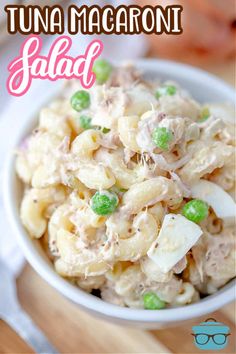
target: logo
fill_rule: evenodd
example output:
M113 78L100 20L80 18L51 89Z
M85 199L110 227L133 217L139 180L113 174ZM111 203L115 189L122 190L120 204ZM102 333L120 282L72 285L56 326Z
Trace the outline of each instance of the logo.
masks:
M213 318L208 318L210 319L205 320L205 322L201 322L199 325L191 327L193 331L192 335L194 336L194 342L196 347L202 350L220 350L226 347L228 343L228 337L230 334L230 329L227 325L223 324L225 323L217 322L217 320Z

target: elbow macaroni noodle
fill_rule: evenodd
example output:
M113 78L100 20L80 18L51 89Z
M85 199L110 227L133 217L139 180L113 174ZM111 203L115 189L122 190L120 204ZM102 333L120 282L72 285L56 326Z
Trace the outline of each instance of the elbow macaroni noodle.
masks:
M70 103L70 96L80 89L76 80L69 82L63 96L41 110L37 128L22 143L17 153L16 172L26 187L21 204L20 213L22 223L31 237L39 239L46 243L56 271L89 293L98 288L104 300L123 306L145 308L143 294L151 292L165 303L166 307L186 305L199 300L200 293L212 293L236 275L234 269L235 253L231 247L235 238L232 226L217 217L212 207L204 221L198 222L203 234L190 250L179 259L178 267L165 272L148 255L148 250L158 246L158 238L165 216L170 213L181 214L183 206L191 199L191 186L202 179L206 179L231 192L235 185L235 146L231 113L228 107L208 105L208 116L202 120L202 112L207 105L202 106L174 83L146 82L128 67L114 69L106 85L96 85L88 91L90 96L90 105L80 112L73 109ZM155 128L171 132L169 144L159 146L153 139ZM86 130L80 122L80 115L89 118L89 125ZM168 85L172 85L172 93L168 94Z

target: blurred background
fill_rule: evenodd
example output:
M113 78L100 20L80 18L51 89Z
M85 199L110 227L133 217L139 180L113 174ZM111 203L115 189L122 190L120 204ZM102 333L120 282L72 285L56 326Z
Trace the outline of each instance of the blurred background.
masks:
M104 43L103 57L119 60L127 60L142 57L152 57L177 61L191 64L202 68L217 75L233 86L235 82L236 23L236 0L230 0L127 0L95 1L85 0L76 1L60 0L0 0L0 118L0 152L2 157L0 163L0 178L10 129L7 115L3 112L22 98L11 97L6 91L7 67L10 61L18 55L20 47L25 37L21 35L9 35L6 31L6 14L3 7L8 4L49 5L59 4L66 8L71 3L79 5L85 4L90 5L95 3L101 6L109 4L115 6L135 3L142 6L147 5L160 5L164 7L173 4L183 5L182 22L183 32L180 36L164 35L113 35L89 36L79 35L73 36L73 46L69 55L76 55L81 54L91 40L99 37ZM68 353L112 353L200 353L193 347L191 335L191 324L180 326L172 330L165 329L158 331L146 332L138 330L120 328L91 318L63 298L44 282L28 265L22 270L24 259L14 240L14 235L9 234L0 191L0 256L10 261L10 266L18 278L18 290L20 301L23 306L35 321L63 352ZM29 349L23 341L5 324L0 319L0 353L30 353ZM235 321L235 305L230 305L212 315L217 319L231 325L232 332ZM56 36L42 36L44 40L43 51L45 55ZM232 353L236 350L232 343L223 353ZM40 93L32 87L30 94L36 99Z

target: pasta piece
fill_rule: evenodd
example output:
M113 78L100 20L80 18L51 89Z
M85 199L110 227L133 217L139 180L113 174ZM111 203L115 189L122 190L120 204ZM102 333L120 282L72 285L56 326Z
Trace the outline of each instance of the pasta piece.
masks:
M69 99L60 98L52 102L49 107L51 109L55 112L58 112L65 117L66 120L68 125L72 131L72 135L75 136L79 134L83 131L83 129L80 125L78 114L72 107Z
M190 98L179 96L181 95L177 94L172 96L166 95L159 98L160 110L161 112L165 112L165 114L184 117L188 117L194 120L196 120L198 117L200 113L200 106L197 102Z
M83 159L89 159L89 161L92 157L93 152L99 148L100 144L100 135L98 131L91 129L83 132L79 135L77 137L72 143L71 152L79 157Z
M174 303L177 305L181 306L186 305L192 302L192 300L195 295L196 291L191 283L184 282L182 285L181 293L180 294L176 296Z
M132 265L132 263L130 262L116 262L113 267L111 271L110 269L105 275L108 280L112 282L115 282L120 276L124 270L128 268L128 267Z
M89 276L95 276L104 274L110 267L110 266L107 262L103 261L101 255L97 254L94 252L85 249L81 250L77 245L78 239L75 235L63 229L60 229L57 234L57 246L60 257L55 263L55 267L59 273L64 276L82 276L80 275Z
M138 116L125 116L118 119L118 130L120 139L124 146L131 150L131 151L140 152L140 148L137 143L136 140L139 118Z
M115 179L116 186L119 188L128 189L134 184L142 181L144 178L143 174L140 174L141 170L140 166L137 166L132 170L126 167L126 166L119 151L107 151L107 149L99 149L96 154L95 156L95 160L102 163L102 165L106 166L111 170L113 175L114 175Z
M157 106L157 101L155 97L144 85L140 84L139 84L126 91L127 97L127 103L125 107L124 115L130 115L128 116L136 115L140 116L145 112Z
M158 225L162 225L161 224L164 218L165 214L165 210L161 203L162 202L159 202L155 204L148 209L148 212L152 214L152 215L155 219Z
M66 136L70 136L71 132L71 130L67 122L66 116L59 114L58 111L55 111L49 108L45 108L41 110L39 120L39 127L49 132L59 136L62 137Z
M140 283L142 283L143 279L143 275L140 269L139 265L133 265L129 267L123 272L122 272L119 278L115 283L115 290L118 295L125 296L131 296Z
M180 190L177 185L171 180L164 177L156 177L137 184L132 185L130 189L124 194L123 199L123 203L124 209L132 214L136 214L145 207L153 205L160 201L164 201L168 204L172 205L180 201L182 197Z
M114 176L110 169L104 166L93 161L87 161L89 162L83 164L75 173L76 177L87 187L91 189L95 189L97 190L104 189L108 189L114 185L116 181Z
M49 248L52 254L57 255L58 251L56 246L57 242L57 234L58 230L63 229L67 231L72 231L73 225L70 221L69 216L70 216L69 205L67 204L62 204L55 210L50 219L48 225L49 244Z
M41 165L33 172L32 181L32 187L35 188L40 188L51 187L55 186L61 182L61 178L59 172L60 171L55 171L55 168L52 163L51 165L47 166L48 165Z
M163 273L161 270L157 265L156 263L152 261L149 257L144 257L144 258L140 260L141 269L142 271L150 281L161 282L168 282L172 278L173 272L171 271Z
M46 189L33 189L29 190L27 194L23 198L21 206L21 219L23 224L26 228L29 233L32 237L39 238L43 235L46 230L47 225L47 221L44 215L44 211L49 205L59 201L63 201L65 197L65 193L63 188L50 188Z
M133 236L126 239L119 239L118 243L117 256L118 261L124 261L128 260L131 261L135 261L147 254L147 252L153 242L157 236L157 225L155 220L153 216L147 212L140 212L134 219L133 226L134 232Z
M51 158L54 151L58 148L61 143L61 137L58 136L49 132L43 132L39 131L36 133L30 138L27 145L28 145L26 152L26 156L30 166L33 170L43 163L45 159L45 157L49 157Z
M235 158L232 159L232 160L225 164L222 168L218 169L215 171L210 175L209 176L209 180L217 184L227 191L231 189L235 186L236 175L235 174L236 169L235 162Z
M122 218L122 222L123 223L119 222L121 217L119 212L113 214L109 217L108 218L106 222L106 231L107 235L116 235L120 238L127 238L131 236L132 228L132 220L129 218L124 217Z
M232 156L233 152L233 148L224 144L220 142L218 142L203 148L196 152L191 160L187 163L185 165L179 172L180 177L188 184L192 184L198 181L202 177L207 174L213 172L216 168L220 168L229 161Z
M32 174L33 172L26 157L22 154L20 154L17 156L16 163L16 171L18 175L23 182L27 184L30 184L32 178Z

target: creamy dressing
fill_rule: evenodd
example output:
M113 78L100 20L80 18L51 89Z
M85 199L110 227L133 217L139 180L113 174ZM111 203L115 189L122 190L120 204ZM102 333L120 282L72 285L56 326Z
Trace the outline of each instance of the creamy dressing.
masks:
M16 170L25 187L21 210L21 219L30 236L48 240L49 250L57 272L85 290L100 289L102 300L122 306L144 308L143 295L151 291L164 302L166 307L182 306L199 300L201 294L206 295L216 291L234 277L236 255L234 250L235 234L232 221L235 217L235 203L231 195L235 185L235 130L233 109L218 103L202 105L193 99L189 93L173 82L146 81L136 69L130 66L114 68L107 82L102 85L95 85L89 90L90 104L80 112L75 111L70 104L71 95L82 89L77 79L67 83L62 95L41 111L38 125L31 135L23 140L17 152ZM91 209L91 199L97 191L110 199L115 192L119 201L114 213L107 215L98 215ZM183 216L183 207L190 199L200 199L209 205L209 213L203 221L196 223ZM153 140L153 133L156 128L165 128L172 134L166 150L160 149ZM80 124L81 114L91 118L90 127L86 131ZM207 106L210 116L201 122L202 113ZM174 86L171 93L162 89L169 85ZM157 88L162 88L160 98L156 94ZM103 127L111 130L105 134Z

